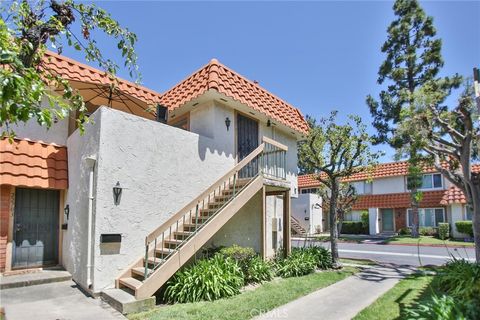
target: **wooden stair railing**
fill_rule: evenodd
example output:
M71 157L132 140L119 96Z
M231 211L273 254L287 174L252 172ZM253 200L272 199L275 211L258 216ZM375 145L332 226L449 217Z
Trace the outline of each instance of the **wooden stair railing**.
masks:
M153 294L169 277L199 249L198 245L202 245L214 234L208 234L218 229L250 199L263 185L263 176L280 179L286 179L286 155L287 147L271 139L263 137L262 143L252 152L206 190L171 217L163 224L146 236L144 257L138 260L127 269L116 281L116 287L121 288L127 288L133 291L136 298L145 298ZM201 234L204 229L209 229L205 234ZM249 166L249 170L241 170ZM220 215L225 210L225 216ZM163 270L165 274L159 274ZM210 227L209 224L216 224Z

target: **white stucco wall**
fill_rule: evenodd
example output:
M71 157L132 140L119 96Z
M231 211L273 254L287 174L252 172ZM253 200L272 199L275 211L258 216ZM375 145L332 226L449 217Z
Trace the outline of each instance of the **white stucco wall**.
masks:
M248 201L208 242L204 247L217 246L230 246L235 244L244 247L252 247L256 252L261 253L262 220L262 191L260 190L257 194Z
M455 238L462 238L467 237L469 236L459 232L458 231L456 227L455 222L459 221L464 220L464 206L461 204L453 204L451 205L450 206L450 212L451 218L450 222L452 231L452 236Z
M321 231L325 231L322 224L322 208L315 208L315 204L322 204L322 200L320 196L316 194L299 194L297 198L292 198L291 206L291 212L292 216L298 220L299 222L309 233L314 234L319 226ZM304 219L308 217L308 220Z
M86 192L88 185L85 179L87 172L80 156L96 151L97 162L96 173L96 181L94 243L94 281L93 288L95 292L114 285L113 279L130 264L143 255L145 236L209 186L232 167L233 163L225 155L224 150L218 150L211 139L173 127L107 108L101 108L95 112L95 124L81 138L76 132L68 140L69 158L70 187L66 202L71 208L71 222L78 221L69 225L64 245L64 254L67 270L73 270L74 279L85 285L87 281L83 274L75 271L74 261L85 255L84 248L86 241ZM100 245L100 234L120 233L123 241L119 247ZM113 187L118 180L123 188L120 205L114 206ZM78 245L79 249L72 252L67 249Z
M369 217L369 231L370 235L374 235L379 233L380 231L379 221L378 220L380 216L379 209L377 208L370 208L368 209Z
M398 176L396 177L392 177L376 179L373 180L372 189L372 194L379 194L400 193L407 192L405 182L405 178L402 176Z
M25 123L19 123L16 125L12 125L11 127L15 133L17 138L22 139L29 139L33 141L41 141L47 143L52 143L63 146L66 145L68 134L68 116L62 119L58 119L57 123L53 123L49 130L44 126L39 125L35 119L31 119ZM44 100L42 105L47 105L47 101Z

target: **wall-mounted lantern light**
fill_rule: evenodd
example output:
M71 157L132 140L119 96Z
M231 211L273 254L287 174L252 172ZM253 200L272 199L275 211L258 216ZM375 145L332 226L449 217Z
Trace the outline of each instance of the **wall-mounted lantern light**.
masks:
M228 116L227 118L226 116L225 123L227 130L228 132L231 122L231 121Z
M116 185L113 187L114 201L115 205L119 205L122 192L122 189L124 188L121 187L119 182L117 181Z
M267 121L267 127L270 127L271 126L271 122L269 118Z
M70 219L69 218L69 205L67 204L64 209L64 213L66 217L66 220Z

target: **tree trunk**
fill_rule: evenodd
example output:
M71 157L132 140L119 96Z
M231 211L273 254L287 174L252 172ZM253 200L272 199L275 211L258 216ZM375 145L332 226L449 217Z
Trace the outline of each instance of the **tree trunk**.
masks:
M473 212L472 216L473 230L475 246L476 263L480 263L480 174L477 173L473 174L472 172L472 184L471 193L473 205Z
M412 226L411 228L412 232L412 237L417 238L419 237L419 205L417 200L416 199L417 188L415 188L411 190L411 199L412 215L412 219L413 221L411 222ZM408 210L407 213L408 215Z
M330 233L331 251L333 264L334 268L339 266L338 259L339 258L338 253L338 246L337 242L338 238L337 215L336 205L338 193L338 186L335 184L333 184L331 190L331 194L329 206L329 211Z

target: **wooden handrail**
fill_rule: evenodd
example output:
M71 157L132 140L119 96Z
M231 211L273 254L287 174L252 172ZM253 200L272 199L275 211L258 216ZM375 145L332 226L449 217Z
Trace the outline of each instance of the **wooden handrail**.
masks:
M267 137L263 136L262 141L266 143L268 143L277 147L283 150L284 151L288 151L288 147L287 146L280 143L274 140Z
M246 165L263 151L265 147L265 143L263 143L260 145L246 157L238 163L229 171L223 176L219 179L206 190L171 217L164 223L148 235L145 240L147 245L153 241L177 221L181 219L185 213L195 207L200 202L218 187L224 183L226 179L231 177L235 173L239 171Z

